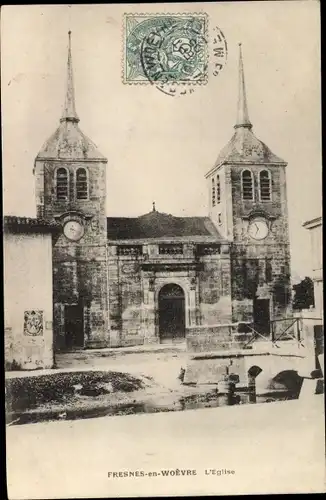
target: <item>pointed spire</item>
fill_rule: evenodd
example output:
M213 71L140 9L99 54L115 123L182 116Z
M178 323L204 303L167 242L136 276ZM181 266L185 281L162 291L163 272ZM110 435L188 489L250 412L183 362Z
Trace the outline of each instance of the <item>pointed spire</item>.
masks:
M78 116L76 112L75 103L75 98L73 78L72 62L71 49L71 30L68 33L69 40L68 51L67 74L67 86L66 93L65 104L61 121L66 121L79 122Z
M239 95L238 99L237 120L235 128L243 127L251 129L252 125L249 118L248 112L246 92L245 83L243 63L242 54L241 43L239 43Z

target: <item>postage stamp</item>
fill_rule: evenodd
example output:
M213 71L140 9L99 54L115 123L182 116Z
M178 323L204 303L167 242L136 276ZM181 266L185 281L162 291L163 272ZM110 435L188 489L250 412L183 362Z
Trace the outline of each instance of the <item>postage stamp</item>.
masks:
M154 83L159 85L171 83L176 84L205 84L208 79L208 16L204 13L182 14L124 14L124 35L123 82L127 84L139 84Z

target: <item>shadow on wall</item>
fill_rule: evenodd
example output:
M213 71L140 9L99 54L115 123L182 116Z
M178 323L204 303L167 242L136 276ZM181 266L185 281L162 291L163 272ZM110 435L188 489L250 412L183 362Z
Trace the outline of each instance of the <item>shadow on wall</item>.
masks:
M294 394L299 394L302 385L303 379L299 376L297 371L293 370L287 370L279 372L271 381L270 386L271 389L286 389Z
M19 371L23 370L21 364L14 359L11 361L5 361L5 371Z
M258 385L260 386L264 386L265 390L269 390L278 391L276 390L286 391L290 393L295 397L299 395L303 381L302 377L299 376L297 371L293 370L284 370L280 372L274 377L269 379L265 379L264 375L268 375L258 366L254 365L250 367L247 373L248 377L248 388L254 390L257 385L257 379L262 373L262 380L259 380Z

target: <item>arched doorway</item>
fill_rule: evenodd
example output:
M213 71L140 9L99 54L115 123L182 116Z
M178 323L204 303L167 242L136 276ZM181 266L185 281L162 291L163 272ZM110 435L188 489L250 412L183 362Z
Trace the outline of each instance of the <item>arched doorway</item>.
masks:
M159 293L158 300L159 330L160 342L163 343L179 342L185 340L185 295L183 290L179 285L171 283L162 287Z

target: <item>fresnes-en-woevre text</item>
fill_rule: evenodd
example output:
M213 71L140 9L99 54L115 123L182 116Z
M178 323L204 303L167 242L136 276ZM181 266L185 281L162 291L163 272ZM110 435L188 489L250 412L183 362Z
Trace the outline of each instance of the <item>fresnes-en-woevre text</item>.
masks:
M127 478L154 477L174 477L191 476L195 476L201 474L213 476L228 476L235 475L236 471L232 469L203 469L201 472L196 469L180 469L163 469L156 471L150 471L138 470L108 471L108 478L112 479Z

